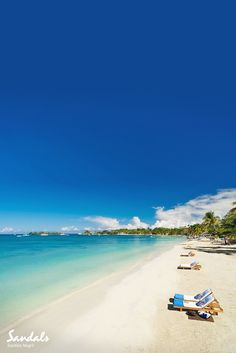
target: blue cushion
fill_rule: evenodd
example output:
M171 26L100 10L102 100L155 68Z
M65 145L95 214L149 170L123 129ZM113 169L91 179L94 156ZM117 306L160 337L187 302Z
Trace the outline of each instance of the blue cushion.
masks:
M178 307L184 306L184 304L183 300L179 299L175 299L174 297L174 306L180 306Z
M174 297L174 299L179 299L184 300L184 295L182 294L175 294Z

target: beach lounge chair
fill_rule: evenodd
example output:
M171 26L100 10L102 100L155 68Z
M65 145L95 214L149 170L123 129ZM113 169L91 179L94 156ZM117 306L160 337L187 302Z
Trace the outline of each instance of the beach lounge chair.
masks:
M219 312L223 312L223 310L220 306L218 302L217 302L212 294L209 295L203 299L197 302L192 302L186 301L179 299L174 299L173 307L178 309L182 312L184 310L203 311L209 312L209 313L218 315Z
M179 256L186 257L195 256L195 253L191 251L187 252L189 253L183 253Z
M199 270L201 269L201 265L196 261L195 261L190 264L181 264L176 268L180 269L195 270Z
M179 300L186 301L184 302L190 301L197 302L204 299L206 297L211 294L212 294L212 290L209 288L200 293L193 296L189 295L179 294L176 293L174 296L174 299Z

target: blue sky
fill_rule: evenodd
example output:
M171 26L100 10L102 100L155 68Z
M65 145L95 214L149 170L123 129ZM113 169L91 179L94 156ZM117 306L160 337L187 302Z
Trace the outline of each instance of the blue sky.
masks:
M206 1L195 4L187 2L104 2L49 2L4 4L0 23L2 36L1 43L0 116L0 229L59 229L72 226L76 228L102 226L97 217L112 219L112 227L116 225L114 218L120 224L130 224L134 215L147 224L155 224L157 215L154 207L164 207L168 210L204 195L217 195L217 190L230 189L232 193L228 200L234 197L236 167L235 150L236 110L236 80L234 35L235 31L234 9L221 4Z

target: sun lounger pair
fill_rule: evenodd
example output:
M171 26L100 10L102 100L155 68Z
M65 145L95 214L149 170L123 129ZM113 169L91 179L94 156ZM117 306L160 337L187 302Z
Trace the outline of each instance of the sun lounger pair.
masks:
M187 252L189 253L183 253L179 256L186 257L195 256L195 253L191 251Z
M174 299L173 306L178 309L182 312L184 310L203 311L218 315L219 312L223 312L223 310L220 306L218 301L215 298L211 290L209 289L208 289L203 292L194 296L175 294ZM191 301L193 297L194 301Z
M190 264L181 264L176 268L181 269L196 270L200 270L201 268L201 264L200 266L199 262L195 261Z
M209 288L205 290L204 291L193 296L189 295L180 294L176 293L174 296L174 300L175 299L186 301L190 301L197 302L204 299L206 297L211 294L213 294L212 290Z

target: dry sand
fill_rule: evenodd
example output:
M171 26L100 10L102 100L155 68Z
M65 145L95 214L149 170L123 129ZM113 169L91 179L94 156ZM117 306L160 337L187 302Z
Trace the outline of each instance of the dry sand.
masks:
M46 343L37 343L31 348L8 348L6 341L8 337L7 331L0 336L0 352L23 352L27 350L36 353L139 353L236 353L236 247L228 246L213 245L208 242L186 242L164 253L122 273L112 276L74 293L57 301L25 320L13 326L17 335L27 335L33 330L36 334L44 330L51 340ZM225 312L214 318L214 323L188 320L187 314L174 311L168 308L169 300L175 292L194 294L203 290L210 286ZM200 260L202 267L201 271L185 270L176 270L179 262L190 262L194 259ZM181 258L180 254L186 246L196 250L196 257Z

